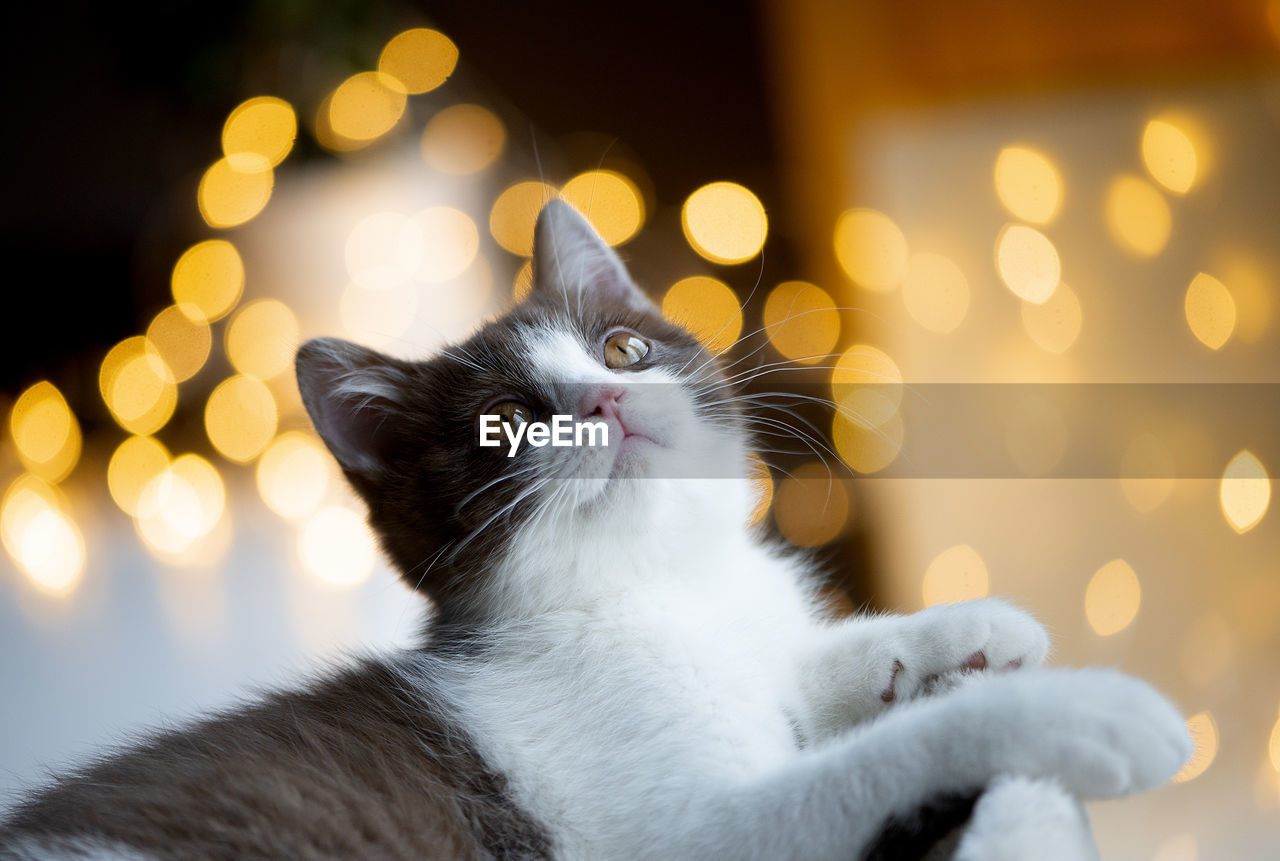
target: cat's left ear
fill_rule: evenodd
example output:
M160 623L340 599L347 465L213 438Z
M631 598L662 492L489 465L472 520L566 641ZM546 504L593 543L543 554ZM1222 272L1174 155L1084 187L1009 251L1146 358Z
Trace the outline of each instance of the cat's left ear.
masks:
M296 372L301 397L316 430L345 471L363 489L375 488L385 475L401 426L410 385L405 363L364 347L336 338L316 338L302 345L296 356Z
M613 249L601 238L582 215L568 203L554 198L543 207L535 227L533 263L533 290L550 291L565 295L576 301L580 291L626 305L638 311L650 312L654 310L652 302L632 280L624 265Z

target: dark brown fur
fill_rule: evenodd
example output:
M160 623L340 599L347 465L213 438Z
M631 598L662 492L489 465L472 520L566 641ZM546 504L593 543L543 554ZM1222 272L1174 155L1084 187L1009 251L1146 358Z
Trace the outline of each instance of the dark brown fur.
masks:
M388 664L371 662L339 673L299 693L274 694L258 704L202 722L182 733L165 733L124 754L86 768L24 802L0 830L0 859L17 838L45 835L59 839L80 835L122 843L157 858L445 859L546 857L550 852L545 833L507 800L503 778L489 770L460 728L450 723L405 673Z

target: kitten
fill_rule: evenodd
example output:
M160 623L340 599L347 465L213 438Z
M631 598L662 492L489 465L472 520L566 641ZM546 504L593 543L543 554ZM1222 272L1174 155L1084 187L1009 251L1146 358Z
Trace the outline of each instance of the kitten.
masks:
M959 850L963 858L1011 857L1009 824L1040 814L1088 836L1074 799L1110 797L1155 788L1170 778L1191 751L1178 713L1148 685L1108 670L1036 670L1048 652L1045 632L1030 616L996 599L932 608L913 615L829 621L820 612L807 559L771 544L746 525L753 502L746 476L749 440L716 360L688 333L664 319L610 250L566 203L552 202L537 222L531 297L466 341L424 362L403 362L333 338L310 341L297 354L299 388L315 426L364 500L388 557L435 608L418 649L362 663L287 693L151 738L66 777L18 805L0 831L4 857L167 858L330 857L791 858L903 857L928 846L919 835L974 817ZM480 447L481 415L499 415L507 430L559 414L606 424L609 445ZM1039 858L1067 844L1042 838Z

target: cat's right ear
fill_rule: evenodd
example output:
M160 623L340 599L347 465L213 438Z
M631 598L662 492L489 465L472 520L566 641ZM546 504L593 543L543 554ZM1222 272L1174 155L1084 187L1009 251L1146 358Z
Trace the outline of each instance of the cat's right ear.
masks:
M374 485L385 471L408 390L408 377L403 363L370 349L337 338L316 338L300 347L296 357L296 373L301 397L316 430L346 472Z

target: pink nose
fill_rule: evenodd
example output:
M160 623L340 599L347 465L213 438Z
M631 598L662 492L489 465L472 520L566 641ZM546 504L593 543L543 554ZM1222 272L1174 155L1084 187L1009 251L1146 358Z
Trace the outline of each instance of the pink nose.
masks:
M602 385L589 389L581 399L578 406L579 415L585 418L619 418L619 403L624 394L624 389L617 386Z

